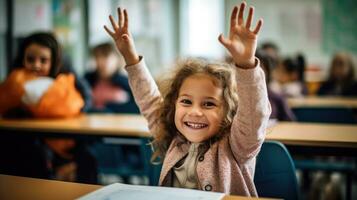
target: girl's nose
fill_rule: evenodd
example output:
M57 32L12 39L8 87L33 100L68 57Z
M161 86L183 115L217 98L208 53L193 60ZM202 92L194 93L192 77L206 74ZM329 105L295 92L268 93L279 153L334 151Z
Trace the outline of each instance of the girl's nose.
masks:
M203 114L202 109L197 106L195 106L191 108L189 114L189 115L194 116L202 116Z
M32 70L35 71L40 71L41 67L41 65L40 61L35 61L32 66Z

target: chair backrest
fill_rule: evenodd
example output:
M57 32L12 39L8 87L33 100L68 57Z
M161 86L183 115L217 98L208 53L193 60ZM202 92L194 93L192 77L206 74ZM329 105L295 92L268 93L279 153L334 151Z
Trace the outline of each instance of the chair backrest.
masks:
M295 200L299 199L299 190L296 176L295 171L295 167L292 159L288 151L284 145L279 142L275 141L265 141L262 146L261 150L257 157L254 181L258 194L261 197L282 198L286 200Z
M298 121L303 122L309 122L330 123L339 123L352 124L357 123L356 118L354 115L353 110L349 108L339 107L303 107L301 108L294 108L292 109Z

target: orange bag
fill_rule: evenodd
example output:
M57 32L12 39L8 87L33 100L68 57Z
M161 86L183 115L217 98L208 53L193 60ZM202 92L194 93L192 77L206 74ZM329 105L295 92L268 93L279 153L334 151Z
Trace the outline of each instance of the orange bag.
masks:
M35 117L71 117L79 114L82 107L84 106L84 102L80 94L75 87L75 78L73 74L60 74L55 80L54 82L41 98L38 104L34 105L28 106Z
M13 71L4 82L0 84L0 115L5 113L9 110L18 107L22 105L21 100L22 97L24 93L24 84L25 82L36 78L37 77L35 74L31 73L24 69L19 69Z

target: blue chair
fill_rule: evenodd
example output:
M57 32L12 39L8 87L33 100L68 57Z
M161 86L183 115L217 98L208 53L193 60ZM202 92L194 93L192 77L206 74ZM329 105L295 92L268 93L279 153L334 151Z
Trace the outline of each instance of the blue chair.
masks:
M297 180L295 172L295 167L292 159L288 151L285 146L281 143L276 141L267 141L263 143L260 153L257 155L255 174L254 178L254 182L259 196L264 197L278 198L282 198L286 200L295 200L299 199L299 189Z
M148 139L144 138L118 138L104 137L101 142L98 142L92 145L91 149L97 160L98 164L98 174L114 174L123 177L127 178L134 175L139 176L144 176L148 177L150 185L157 185L158 178L157 177L158 169L150 163L151 151L150 147L148 144Z
M349 108L339 107L302 107L300 108L294 108L292 109L296 117L299 122L307 122L328 123L353 124L357 123L356 118L356 117L353 112L353 110Z

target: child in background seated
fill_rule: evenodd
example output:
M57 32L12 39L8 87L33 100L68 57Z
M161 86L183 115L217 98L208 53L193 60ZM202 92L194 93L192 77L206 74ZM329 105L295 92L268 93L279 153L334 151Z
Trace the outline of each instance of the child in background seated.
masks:
M297 119L296 118L294 114L288 105L284 96L281 95L276 93L269 88L268 89L268 95L270 103L272 108L272 112L270 116L270 119L275 119L279 121L294 121ZM266 77L266 81L267 85L269 85L271 73L270 74L271 70L275 68L274 66L274 62L272 57L268 55L265 51L261 50L256 51L256 56L261 62L261 66L265 73Z
M98 45L93 48L92 53L94 56L96 64L96 68L95 71L86 73L85 78L89 83L91 85L93 98L93 107L90 111L101 112L107 112L130 113L140 113L135 103L128 81L127 76L119 72L120 68L125 64L120 64L120 59L112 44L108 43L103 43Z
M114 31L109 30L105 25L106 30L115 42L118 49L125 59L130 85L141 112L148 121L150 132L154 136L152 144L154 149L152 160L163 159L163 164L160 177L159 184L163 186L187 188L231 194L250 196L257 196L257 192L253 181L256 157L259 152L265 137L265 132L271 110L268 99L264 72L259 66L259 61L255 56L258 34L262 25L261 18L254 29L251 28L253 18L254 8L250 6L247 20L242 19L246 4L244 1L238 9L236 5L232 11L229 38L219 35L219 41L229 51L235 62L234 66L223 63L218 63L197 59L189 59L181 64L167 86L162 95L147 68L143 57L137 54L132 36L128 29L128 16L126 10L118 9L119 22L115 22L111 15L110 19Z
M357 96L357 83L355 80L354 66L353 61L350 55L346 53L341 52L336 54L335 54L332 60L327 81L322 84L318 92L318 95L343 96Z
M273 77L273 81L269 83L269 88L273 91L286 97L302 97L306 95L307 93L307 89L304 84L304 83L301 79L301 74L300 63L298 59L288 58L286 58L280 63L274 71Z
M62 59L60 46L53 34L44 32L39 32L26 37L19 48L14 68L7 79L0 86L0 114L4 117L28 117L51 118L73 117L79 114L84 103L80 93L75 89L75 77L69 73L67 74L59 73ZM0 168L2 173L43 178L54 178L62 180L92 183L96 183L96 164L94 159L85 148L84 146L73 139L65 138L46 138L42 140L37 140L32 138L25 142L15 136L9 136L9 140L2 140L1 151L4 162ZM33 165L43 166L41 167L30 167ZM34 163L36 159L39 163ZM11 150L10 154L6 153Z
M261 50L265 52L272 60L274 68L276 67L280 59L279 47L274 42L266 41L268 42L264 42L261 46ZM273 68L270 70L274 70Z
M16 116L16 110L23 110L23 112L27 112L29 116L44 117L71 117L79 114L81 109L84 105L84 101L80 94L74 86L75 78L72 74L59 74L62 59L59 45L54 37L48 33L35 33L24 39L21 45L12 71L6 80L1 84L0 89L1 93L0 98L0 115L19 117L24 116Z

